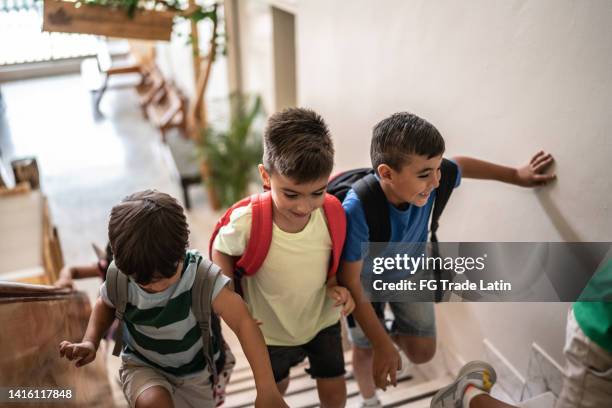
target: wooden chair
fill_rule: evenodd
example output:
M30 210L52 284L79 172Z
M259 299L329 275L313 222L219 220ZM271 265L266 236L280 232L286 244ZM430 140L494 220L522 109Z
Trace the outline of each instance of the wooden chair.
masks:
M155 55L154 43L145 41L129 41L129 51L125 54L112 49L112 41L101 41L99 47L96 58L92 58L86 59L82 62L81 69L82 76L91 92L94 98L93 102L96 113L100 114L99 106L102 98L109 86L109 81L111 77L120 75L131 74L137 74L141 77L137 86L142 84L154 65Z
M187 104L186 99L178 89L172 84L166 83L161 90L154 95L151 101L146 107L146 112L147 116L151 122L161 133L164 144L166 141L166 133L169 129L176 128L186 132L186 108Z

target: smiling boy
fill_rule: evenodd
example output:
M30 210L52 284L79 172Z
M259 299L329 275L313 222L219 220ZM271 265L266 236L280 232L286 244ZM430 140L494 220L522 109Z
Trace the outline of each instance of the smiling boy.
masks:
M418 116L405 112L399 112L381 121L374 127L370 152L372 164L388 207L391 228L389 242L427 242L428 229L437 189L440 184L442 163L445 144L443 137L433 125ZM338 280L350 290L356 304L353 316L358 323L349 329L353 347L353 367L363 400L362 407L382 407L376 395L376 386L384 389L388 384L396 382L396 370L399 366L399 356L390 337L386 334L380 308L376 314L363 292L360 279L366 254L361 244L369 242L369 230L363 205L355 190L351 189L343 202L347 217L347 235ZM436 330L433 303L388 303L395 319L390 333L393 340L413 363L423 363L432 359L436 349ZM454 187L458 187L462 178L491 179L526 187L539 186L551 180L556 176L543 174L553 160L552 156L541 151L533 156L529 164L518 168L506 167L467 157L456 157L448 164L456 168Z
M327 126L319 115L310 110L294 108L274 114L269 120L264 136L264 157L259 169L267 200L271 199L272 231L268 252L256 274L243 277L240 281L245 299L254 318L260 321L278 388L284 393L288 387L290 369L308 357L310 365L308 372L316 380L321 406L325 408L343 407L346 400L345 371L339 320L342 313L347 314L353 309L353 303L348 290L336 284L334 270L330 273L333 245L330 224L336 221L327 217L326 202L335 203L344 226L344 212L336 197L327 196L325 191L333 165L334 150ZM212 258L228 276L234 277L236 259L244 254L253 235L251 228L254 221L252 200L249 205L239 206L232 211L228 223L220 228L213 244ZM342 229L342 243L345 237Z

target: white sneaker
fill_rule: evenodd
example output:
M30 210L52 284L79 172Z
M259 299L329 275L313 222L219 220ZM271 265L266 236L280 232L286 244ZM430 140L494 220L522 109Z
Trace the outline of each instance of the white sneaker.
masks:
M485 362L479 361L471 361L462 367L456 379L453 383L437 392L431 401L430 408L462 408L462 402L464 393L467 386L471 384L484 391L489 392L492 386L496 381L496 373L492 366Z
M360 405L360 408L383 408L383 406L379 399L374 400L376 401L370 402L362 401Z

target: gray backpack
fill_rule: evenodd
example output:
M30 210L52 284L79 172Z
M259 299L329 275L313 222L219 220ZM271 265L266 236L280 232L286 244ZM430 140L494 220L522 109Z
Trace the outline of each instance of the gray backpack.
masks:
M223 384L228 381L232 369L235 364L235 360L229 348L222 338L220 322L218 316L213 312L211 307L213 290L216 281L221 273L221 269L207 259L202 258L198 266L194 283L191 291L192 295L192 310L200 328L202 336L205 361L212 375L213 390L223 398L225 386L219 387L219 374L223 373ZM110 300L115 306L115 317L122 323L128 299L128 277L116 267L113 261L107 270L106 281L107 294ZM120 324L114 334L115 346L112 354L118 356L123 346L123 324ZM217 359L215 359L215 348L213 344L213 337L218 347Z

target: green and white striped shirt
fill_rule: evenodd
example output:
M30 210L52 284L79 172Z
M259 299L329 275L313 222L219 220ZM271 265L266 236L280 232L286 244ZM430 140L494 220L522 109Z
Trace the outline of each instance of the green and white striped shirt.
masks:
M124 347L121 354L122 359L127 360L134 358L143 363L175 376L186 376L200 373L205 368L201 332L191 308L192 301L191 292L197 269L202 257L196 250L188 250L186 254L181 278L174 284L162 292L154 293L146 292L130 279L128 285L128 300L124 316ZM212 294L213 300L225 285L230 282L229 278L221 274L217 280ZM100 294L104 302L110 307L114 307L107 294L106 284L101 285Z

